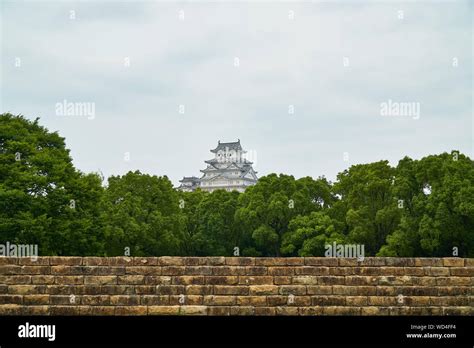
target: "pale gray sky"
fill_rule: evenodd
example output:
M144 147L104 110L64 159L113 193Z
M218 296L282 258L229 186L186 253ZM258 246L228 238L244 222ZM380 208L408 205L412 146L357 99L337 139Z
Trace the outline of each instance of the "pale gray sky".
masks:
M466 1L400 2L396 1L322 2L200 2L28 1L24 2L2 1L2 45L1 110L41 119L41 124L65 137L76 167L85 172L100 171L107 176L138 169L146 173L169 176L175 184L182 176L199 175L217 142L241 140L243 147L257 153L256 169L260 176L273 172L291 174L297 177L323 175L331 179L350 165L388 159L393 164L406 155L415 158L456 149L473 158L472 84L472 3ZM65 101L95 103L95 117L56 115L56 104ZM389 102L419 103L420 116L381 116L381 103ZM125 152L130 152L130 161L123 160ZM186 107L183 115L179 111L179 105ZM289 113L290 104L294 107L294 114ZM350 161L343 161L345 151ZM128 56L131 66L124 64Z

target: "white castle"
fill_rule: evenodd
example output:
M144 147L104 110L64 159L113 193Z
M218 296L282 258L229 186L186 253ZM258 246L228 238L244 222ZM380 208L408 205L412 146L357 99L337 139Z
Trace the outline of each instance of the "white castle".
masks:
M229 191L235 191L243 192L247 187L255 184L258 179L252 166L253 162L248 161L243 155L247 152L242 149L240 139L236 142L221 143L219 140L217 147L210 151L214 154L214 158L206 161L207 167L201 171L203 174L201 178L195 177L184 177L180 181L181 185L177 188L182 191L190 192L200 188L201 190L211 192L218 189L223 189Z

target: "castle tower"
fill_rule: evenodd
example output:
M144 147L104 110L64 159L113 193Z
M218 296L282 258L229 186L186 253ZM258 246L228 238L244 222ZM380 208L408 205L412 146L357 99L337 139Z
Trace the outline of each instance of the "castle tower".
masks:
M203 191L207 191L211 192L218 189L223 189L229 191L235 190L241 192L245 191L247 187L255 184L258 179L252 165L254 163L247 160L244 155L246 152L242 148L239 140L236 142L221 143L219 140L216 149L209 150L214 154L214 158L206 161L207 167L200 171L203 173L198 185L195 177L189 178L184 178L180 182L182 183L179 189L186 191L192 191L199 186Z

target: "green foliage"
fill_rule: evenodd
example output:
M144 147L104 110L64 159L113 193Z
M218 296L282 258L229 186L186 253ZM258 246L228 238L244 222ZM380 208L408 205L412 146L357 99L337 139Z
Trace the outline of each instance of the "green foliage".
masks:
M200 238L198 234L200 226L199 222L198 207L207 193L204 192L199 189L193 192L179 192L179 203L182 217L184 224L184 228L182 242L182 255L198 255L199 251L197 245L198 245L197 241Z
M325 245L334 243L345 244L345 236L337 232L332 220L325 212L317 211L305 216L300 215L290 221L289 230L284 236L281 250L285 254L296 256L324 256Z
M337 206L343 211L338 215L346 220L346 233L350 242L365 245L365 251L372 255L377 252L384 243L387 236L392 233L398 224L400 219L400 212L397 206L397 202L392 193L392 184L395 177L395 169L389 166L387 160L373 163L353 166L338 175L338 180L334 185L334 192L339 195L346 204Z
M39 244L40 255L124 255L129 250L131 256L185 255L194 256L217 255L270 256L323 256L326 244L364 244L366 256L453 256L453 251L464 257L474 257L474 165L471 159L457 152L428 156L416 161L405 156L394 168L386 161L352 166L338 175L335 184L321 178L306 177L297 179L290 175L272 174L265 176L243 193L220 190L210 193L199 190L192 192L178 192L166 176L160 177L134 172L108 178L108 184L103 187L101 178L95 174L84 174L74 168L63 138L39 125L38 120L30 121L21 116L2 114L0 118L0 243Z
M454 151L452 154L445 153L426 157L418 161L405 158L398 163L397 170L398 174L393 187L394 193L403 200L403 217L396 230L387 239L387 244L381 248L379 255L404 256L440 256L453 255L453 248L457 248L459 256L474 257L474 162L465 156Z
M247 240L253 240L254 245L252 250L263 256L280 256L282 237L287 232L290 221L300 215L304 215L327 208L335 200L330 191L330 185L323 177L316 180L308 177L297 180L292 176L271 174L260 179L257 184L247 189L239 198L239 207L235 215L236 222L244 229L243 234L247 234Z
M109 178L108 185L103 199L102 212L105 223L105 233L107 240L107 255L125 255L128 250L132 256L161 255L176 255L180 254L185 222L179 211L178 195L167 177L159 177L142 174L137 170L136 172L130 172L123 176L113 176Z
M237 191L229 192L222 190L218 190L211 193L206 194L197 207L196 215L197 221L197 233L194 235L195 255L232 255L233 249L239 245L240 235L239 230L234 222L234 217L237 206L237 202L239 194Z
M51 133L38 124L38 119L32 122L21 116L2 114L0 118L0 241L20 244L38 244L40 255L93 255L102 253L104 241L98 205L103 191L100 178L94 174L82 174L74 168L63 138L56 133Z

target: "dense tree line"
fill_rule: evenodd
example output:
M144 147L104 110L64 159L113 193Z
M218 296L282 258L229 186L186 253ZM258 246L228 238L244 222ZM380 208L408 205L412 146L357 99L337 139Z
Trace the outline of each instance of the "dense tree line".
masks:
M104 186L99 174L83 174L74 167L63 138L39 125L38 120L30 121L21 116L2 114L0 118L0 243L38 244L41 255L129 255L134 256L157 255L323 256L326 243L364 244L366 256L453 256L474 257L474 166L472 160L456 151L428 156L416 161L405 156L394 168L386 161L355 165L339 174L334 184L323 177L315 179L308 177L297 179L290 175L268 174L243 193L219 190L212 193L200 191L186 193L177 191L166 176L160 177L134 172L110 177Z

